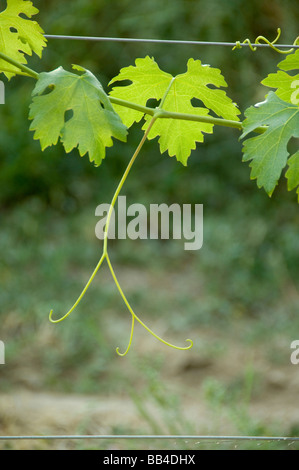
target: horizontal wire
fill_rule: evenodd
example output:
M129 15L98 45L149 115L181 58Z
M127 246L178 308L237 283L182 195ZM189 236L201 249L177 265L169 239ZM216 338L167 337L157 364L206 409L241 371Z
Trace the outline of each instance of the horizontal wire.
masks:
M136 38L123 38L105 37L83 36L54 35L44 35L45 38L50 39L78 40L85 41L112 42L122 42L145 43L174 44L189 45L216 46L223 46L232 47L236 46L236 42L219 42L199 41L177 40L148 39ZM295 45L275 44L275 47L280 48L292 48L296 49L299 48L299 45ZM250 45L253 47L271 47L267 44L254 43ZM241 43L241 47L250 47L249 43Z
M0 436L0 440L19 440L52 439L182 439L189 440L187 439L226 441L243 441L247 440L254 441L299 441L299 437L270 436L228 436L206 435L29 435L27 436Z

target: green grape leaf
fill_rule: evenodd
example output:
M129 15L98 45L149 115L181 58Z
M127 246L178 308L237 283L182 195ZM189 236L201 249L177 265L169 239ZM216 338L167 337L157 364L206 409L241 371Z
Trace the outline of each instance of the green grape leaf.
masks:
M33 51L41 58L42 51L46 44L46 40L43 35L43 31L37 22L30 19L33 16L37 14L39 10L33 6L31 1L23 0L7 0L7 8L0 13L0 51L15 60L25 65L27 61L24 54L31 56ZM0 60L0 72L3 72L9 79L17 73L21 73L19 69L9 64L5 60ZM25 15L28 19L24 18L19 15Z
M299 69L299 49L294 53L290 54L282 61L277 65L281 69L274 73L269 74L261 83L266 86L277 89L275 93L283 100L290 103L295 104L299 104L299 74L289 74L285 72L290 71L294 71Z
M281 70L285 70L286 71L299 69L299 49L296 50L296 51L287 55L285 59L278 64L278 66Z
M244 132L241 136L242 139L259 126L268 126L267 130L260 135L246 139L243 146L243 161L247 161L251 160L250 167L252 168L251 175L251 179L256 179L259 188L264 187L269 196L271 196L277 184L283 170L286 165L289 154L287 150L288 141L293 137L299 137L299 107L281 100L274 92L270 92L265 101L255 107L251 106L245 112L246 118L243 123Z
M137 58L135 62L136 65L127 67L121 69L119 74L110 81L109 85L118 81L131 81L132 83L126 86L118 86L113 88L109 95L129 101L142 106L146 106L148 100L151 98L158 100L162 98L173 77L168 73L162 71L154 60L148 56L144 58ZM117 111L125 125L129 128L134 122L138 122L143 118L144 114L139 111L121 106L113 105L113 106Z
M225 92L216 88L228 86L219 70L202 64L200 60L189 59L187 66L187 72L174 77L160 69L154 59L147 56L142 59L137 59L134 66L127 67L121 70L119 75L113 78L109 84L119 81L130 80L130 84L126 86L117 86L112 89L111 96L131 101L139 105L146 106L150 98L159 101L161 108L166 111L207 116L211 110L216 115L227 119L238 120L239 110ZM176 155L177 160L185 165L192 149L196 148L196 142L203 142L203 133L213 133L213 124L171 119L158 119L149 134L148 138L152 139L160 135L159 143L161 152L168 151L170 156ZM140 121L143 116L142 112L115 105L114 106L125 124L129 127L135 122ZM200 101L200 106L191 101L195 98ZM147 128L149 117L146 117L146 122L143 128Z
M188 121L177 119L157 119L148 136L149 140L153 139L158 136L160 136L158 141L159 143L161 153L167 151L170 157L174 156L185 166L192 150L196 149L196 142L204 142L204 137L203 132L212 134L213 130L213 125L209 123L203 123L192 121ZM184 103L184 113L196 114L201 116L205 116L209 114L209 110L207 108L199 107L194 107L189 103ZM177 112L181 112L178 99L176 103L175 97L171 94L165 101L166 107L172 99L172 104L177 105ZM142 129L147 129L150 118L146 115L146 122Z
M297 192L296 190L298 197L298 203L299 201L299 151L298 151L288 159L288 165L289 167L285 175L288 181L288 190L292 190L296 188L298 185Z
M42 150L57 143L59 138L63 145L66 152L70 152L74 148L78 147L80 157L88 152L90 161L94 162L97 167L105 156L105 148L113 145L112 136L122 141L126 141L127 131L120 118L114 110L100 83L92 73L82 67L73 65L73 69L79 70L80 74L69 72L60 67L48 73L40 73L37 83L32 93L33 98L30 108L29 118L32 122L29 129L35 131L34 138L40 140Z

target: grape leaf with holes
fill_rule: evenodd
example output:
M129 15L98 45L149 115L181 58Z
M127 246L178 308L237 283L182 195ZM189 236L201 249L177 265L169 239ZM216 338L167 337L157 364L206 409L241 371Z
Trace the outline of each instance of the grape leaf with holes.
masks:
M286 165L289 155L287 148L289 141L292 137L299 137L299 107L281 100L274 92L270 92L264 102L255 107L251 106L245 112L246 118L243 123L244 133L240 136L243 138L256 128L260 126L268 126L267 130L260 135L246 139L243 148L243 161L251 160L250 167L252 168L251 175L251 179L256 179L259 188L264 187L269 196L271 196ZM291 170L292 186L295 187L293 177L293 170ZM293 163L290 158L289 162Z
M274 73L269 74L261 83L266 86L277 89L275 93L283 100L293 104L299 104L299 74L290 75L285 71L294 71L299 69L299 49L294 53L290 54L282 61L277 65L281 69Z
M161 70L153 59L148 56L142 59L136 59L135 66L123 68L118 75L111 80L110 84L120 81L128 80L133 82L126 86L117 86L112 89L110 96L128 100L140 105L145 106L150 99L163 100L162 109L167 111L207 116L210 110L218 116L227 119L238 120L239 110L223 90L216 89L227 85L219 69L212 68L207 65L203 65L200 60L189 59L187 66L187 72L174 77L170 74ZM152 139L159 136L160 152L168 151L170 156L176 155L177 160L185 165L192 149L196 148L196 142L203 142L204 138L203 133L213 133L213 124L171 119L157 119L147 138ZM135 122L140 121L143 116L142 112L115 105L114 106L125 124L129 127ZM195 98L199 100L206 106L196 106L191 102ZM147 126L150 118L147 115L144 130Z
M80 74L69 72L60 67L48 73L41 73L32 94L33 98L30 108L29 119L33 119L29 129L34 131L34 138L40 140L42 150L49 146L56 144L60 138L66 152L70 152L74 148L78 148L81 157L88 152L90 161L94 161L97 167L105 156L105 148L113 145L112 136L122 141L126 141L127 130L120 118L112 107L109 100L100 83L92 73L82 67L73 65L73 69L79 70ZM67 111L72 112L72 116L67 119L66 115Z
M40 58L43 49L46 45L46 40L43 35L43 31L37 22L29 19L38 13L38 9L33 6L31 1L23 0L7 0L7 8L0 13L0 51L22 64L28 63L24 54L31 55L34 51ZM21 72L18 68L0 59L0 72L3 72L9 79L16 74L16 71ZM27 16L28 19L21 17L20 14Z

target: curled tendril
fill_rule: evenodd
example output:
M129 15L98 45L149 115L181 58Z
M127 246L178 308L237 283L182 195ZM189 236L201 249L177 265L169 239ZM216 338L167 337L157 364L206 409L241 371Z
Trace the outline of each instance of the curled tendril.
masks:
M51 323L58 323L62 321L68 317L74 310L80 302L84 296L87 290L95 276L105 258L105 253L103 253L97 265L89 279L87 283L77 300L72 307L66 314L59 318L55 320L52 318L53 314L53 310L51 310L49 315L49 319Z
M190 349L193 345L193 341L189 339L185 340L190 343L187 347L182 347L174 345L166 341L153 332L146 324L142 322L134 312L129 303L119 283L114 271L108 254L107 247L109 225L112 208L113 208L120 191L128 175L131 168L143 145L157 117L154 115L129 163L114 194L107 217L105 228L105 232L104 245L102 255L97 265L80 295L70 310L64 315L58 319L53 320L53 310L50 311L49 320L53 323L57 323L62 321L68 317L73 312L84 296L105 258L116 286L122 298L130 313L132 318L131 331L128 346L124 353L119 352L119 347L116 348L117 355L124 356L129 352L132 343L135 321L136 320L154 337L166 345L175 349L184 350ZM168 93L170 87L168 87L166 94Z
M49 316L49 320L53 323L57 323L62 321L68 317L74 310L80 302L84 296L87 290L105 258L109 268L114 281L119 292L132 317L131 331L129 341L127 348L124 353L120 353L119 347L116 348L116 351L119 356L125 356L129 351L132 343L134 330L135 320L136 320L153 336L161 342L166 345L175 349L184 350L190 349L193 345L193 341L189 339L185 340L190 343L188 346L184 347L177 346L164 340L150 329L135 313L132 308L127 299L122 289L116 276L109 257L107 252L108 251L104 252L86 285L77 300L72 307L66 314L59 318L55 320L52 318L53 310L51 310Z
M187 350L192 348L193 346L193 341L190 339L186 339L186 342L189 342L189 345L184 347L178 346L173 344L166 341L160 337L155 333L143 322L134 314L132 312L132 321L131 332L129 342L127 348L124 353L120 353L119 347L116 348L116 351L119 356L125 356L129 351L132 343L134 328L134 321L135 319L153 336L158 340L164 344L174 349L181 350Z
M108 255L107 253L106 257L109 268L114 281L121 296L124 302L132 316L132 321L131 332L128 347L124 353L120 353L117 347L116 351L119 355L123 356L127 354L131 346L133 336L134 328L134 320L136 320L153 336L158 340L164 344L175 349L186 350L190 349L193 345L193 341L189 339L185 340L190 343L188 346L184 347L174 345L166 341L159 336L155 333L136 315L128 301L122 289L116 276Z
M119 347L115 348L118 355L123 357L124 356L129 352L132 342L134 330L134 325L135 319L153 336L161 342L166 345L174 349L182 350L186 350L191 349L193 345L193 341L190 339L186 339L186 343L187 342L191 343L189 345L185 347L177 346L164 340L156 334L148 327L134 314L132 314L132 317L131 332L127 348L124 353L121 353Z
M262 41L267 44L274 50L279 53L284 54L288 54L294 51L294 48L293 48L286 50L281 50L274 45L278 40L281 34L281 29L277 27L277 35L275 39L271 42L266 38L263 36L258 36L255 40L254 44L261 44L261 40ZM241 43L240 41L236 41L236 45L234 46L232 50L239 49L241 49L243 45L248 44L250 48L252 51L256 51L257 47L252 45L251 41L247 38ZM298 36L293 43L293 46L298 45L299 40L299 36Z
M131 333L130 335L129 342L127 348L124 353L121 353L118 346L116 349L116 351L118 355L123 357L124 356L129 352L132 342L134 330L135 316L132 315Z

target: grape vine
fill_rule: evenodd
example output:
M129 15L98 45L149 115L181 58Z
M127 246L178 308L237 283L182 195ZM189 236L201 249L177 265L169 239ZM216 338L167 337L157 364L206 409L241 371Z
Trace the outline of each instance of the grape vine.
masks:
M30 18L39 12L29 0L7 0L7 7L0 15L0 71L9 80L17 74L36 79L29 111L30 126L34 139L39 140L42 150L61 141L66 153L77 148L81 157L88 154L89 160L98 167L106 155L106 148L112 146L114 139L126 142L128 130L135 122L143 121L143 136L126 169L113 196L106 221L102 255L85 287L71 309L59 319L54 319L52 309L49 315L51 323L57 323L68 317L80 302L102 264L106 261L118 291L131 315L131 332L127 348L122 354L117 347L116 352L122 356L128 353L132 343L135 321L139 322L147 331L164 344L180 350L190 349L194 343L189 338L185 347L169 343L155 333L136 315L123 291L113 268L108 252L108 233L112 211L132 166L146 141L157 137L161 153L167 152L170 157L175 156L183 165L187 165L188 159L198 143L204 142L205 134L212 134L214 127L219 125L238 129L242 132L240 139L246 138L243 144L243 161L250 161L251 179L255 179L259 188L263 188L271 197L286 166L287 190L296 190L299 203L299 150L291 156L288 151L288 143L292 137L299 137L299 74L294 74L299 68L299 49L281 50L274 46L280 36L280 30L272 43L260 35L255 42L264 41L277 52L286 54L286 58L278 64L278 71L269 74L261 83L265 86L276 90L267 91L264 101L244 110L245 119L241 121L239 108L223 89L227 84L220 70L204 64L198 59L189 58L185 72L174 77L161 69L154 59L148 56L136 59L135 64L124 68L109 83L114 86L108 94L93 73L80 65L73 65L71 73L60 67L49 72L37 72L27 66L27 57L34 53L41 57L47 42L38 23ZM158 103L157 107L148 107L148 101L154 98ZM201 106L192 105L194 98L201 101ZM242 43L238 40L233 49L241 49ZM66 111L72 111L71 117L65 120ZM119 86L121 81L129 81L129 85ZM255 50L247 38L242 44L248 43ZM292 44L298 45L299 37Z

